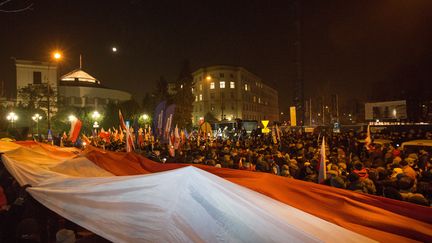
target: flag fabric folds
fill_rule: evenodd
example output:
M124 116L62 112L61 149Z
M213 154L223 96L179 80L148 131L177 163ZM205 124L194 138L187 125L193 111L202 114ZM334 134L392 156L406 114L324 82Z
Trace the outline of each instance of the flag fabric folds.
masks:
M323 136L322 141L320 152L320 157L319 172L318 181L319 183L323 183L326 178L326 153L325 136Z
M71 128L69 133L69 137L73 144L74 143L75 143L78 138L79 134L81 130L82 122L78 119L76 119L71 122Z
M3 151L2 160L8 170L22 185L31 184L31 188L27 189L35 199L64 217L114 242L168 241L183 242L212 241L209 239L220 239L228 241L273 242L297 241L306 242L324 241L331 242L367 242L371 239L383 242L406 242L415 241L430 242L432 238L432 209L396 200L334 188L313 183L263 173L195 165L193 169L186 164L162 164L154 162L135 153L125 153L105 151L90 146L77 156L76 149L62 148L34 142L24 142L16 143L12 146L0 142L0 147Z
M133 151L135 148L135 147L132 134L131 133L129 126L127 126L124 120L123 116L121 112L121 110L119 110L119 118L121 130L125 130L126 136L126 151L129 152Z

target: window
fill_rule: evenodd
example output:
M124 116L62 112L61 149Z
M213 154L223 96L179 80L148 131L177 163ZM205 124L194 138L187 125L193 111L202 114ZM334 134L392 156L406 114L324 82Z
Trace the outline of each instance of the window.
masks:
M230 84L230 88L233 89L235 88L235 82L231 81Z
M219 75L222 79L224 77L224 73L220 73Z
M220 86L221 90L223 88L225 88L225 81L220 81Z
M234 76L231 72L230 77L233 78L234 78Z
M253 102L256 103L256 96L253 96Z
M248 84L245 84L244 87L245 91L248 91Z
M261 103L261 98L259 96L258 101L258 103Z
M202 101L202 94L199 94L199 100Z
M233 98L234 100L235 96L234 92L230 92L230 96L232 100Z
M215 97L215 93L210 93L210 99L214 99Z
M221 92L221 99L225 98L225 93Z
M195 100L197 103L198 99L198 96L195 96Z
M202 84L199 85L199 90L202 91Z
M211 111L214 111L215 109L215 105L213 104L211 104Z
M194 92L194 88L192 86L191 90L192 94Z
M210 89L215 89L215 84L216 83L212 82L210 84Z
M33 72L33 84L40 84L42 83L41 72Z
M183 84L181 84L180 86L181 90L183 88Z

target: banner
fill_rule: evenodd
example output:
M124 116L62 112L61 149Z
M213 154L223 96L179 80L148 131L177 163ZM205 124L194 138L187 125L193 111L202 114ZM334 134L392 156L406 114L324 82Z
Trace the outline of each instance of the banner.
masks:
M165 134L164 132L164 137L166 140L169 136L170 132L172 128L173 116L175 112L175 105L173 104L166 108L164 120L165 127L164 128Z
M297 125L296 120L296 108L295 106L291 106L290 109L290 118L291 126L295 126Z
M162 136L164 125L164 113L166 105L166 101L162 101L164 102L159 103L155 109L155 112L153 120L154 125L153 126L155 130L154 133L156 137L158 137Z

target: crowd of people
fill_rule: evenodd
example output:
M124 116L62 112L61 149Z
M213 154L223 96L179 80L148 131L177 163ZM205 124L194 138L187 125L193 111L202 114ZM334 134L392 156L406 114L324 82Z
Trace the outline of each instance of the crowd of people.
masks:
M142 133L142 138L135 137L135 151L155 161L162 163L192 163L224 168L270 173L275 175L318 183L319 166L322 153L321 146L324 138L326 161L326 179L320 183L333 187L364 193L376 195L426 206L431 206L432 198L432 152L425 150L411 151L401 150L396 144L415 139L432 139L432 133L417 131L399 133L393 132L373 134L374 140L387 139L395 142L386 144L372 143L366 146L363 140L366 136L365 132L357 133L353 131L337 133L323 131L316 133L308 133L290 129L278 128L269 134L263 134L258 130L248 134L243 131L232 136L215 138L197 133L191 134L170 135L163 139L157 139L154 135ZM86 231L49 210L32 198L16 181L1 164L0 173L0 242L107 242L89 231L87 237L81 233ZM117 134L103 131L96 136L83 138L80 143L117 151L125 151L125 137ZM64 141L58 141L63 145L72 145L65 136Z
M271 134L253 133L249 136L234 137L226 139L195 138L187 140L176 149L172 149L173 145L158 142L158 141L145 144L141 147L143 154L150 159L163 163L193 163L225 168L271 173L276 175L318 183L319 166L321 153L320 149L323 136L326 142L326 178L322 183L329 186L401 200L425 206L430 206L432 201L432 163L430 151L425 150L411 151L403 151L396 145L406 141L416 139L432 139L432 134L428 132L415 131L403 132L394 132L374 134L374 139L387 139L395 142L387 144L373 143L366 147L363 139L367 136L365 132L357 133L352 131L341 133L306 133L288 129L284 131L282 129L277 137Z

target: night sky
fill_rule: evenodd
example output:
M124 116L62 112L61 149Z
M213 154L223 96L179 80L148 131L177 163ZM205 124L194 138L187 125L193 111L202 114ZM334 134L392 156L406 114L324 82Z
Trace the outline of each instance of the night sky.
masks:
M184 59L189 60L193 70L201 66L217 64L231 64L245 67L279 90L282 111L292 104L293 85L296 75L294 62L296 57L294 44L296 40L295 18L293 1L239 1L142 1L138 0L110 1L63 0L51 1L31 1L15 0L15 4L34 2L32 10L19 13L0 13L0 79L8 79L6 74L11 69L9 57L28 59L47 60L51 50L58 48L63 50L65 58L61 67L63 74L79 66L79 54L83 54L83 69L99 79L104 85L129 91L140 101L145 92L153 91L155 82L162 74L169 81L175 81ZM402 82L431 81L432 59L432 0L372 0L364 1L334 0L304 0L301 4L303 66L305 85L305 97L336 93L344 100L355 98L366 100L373 89L382 89ZM120 50L115 54L111 52L112 45Z

